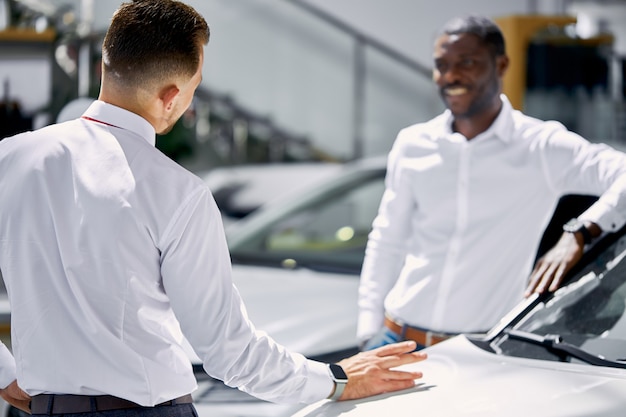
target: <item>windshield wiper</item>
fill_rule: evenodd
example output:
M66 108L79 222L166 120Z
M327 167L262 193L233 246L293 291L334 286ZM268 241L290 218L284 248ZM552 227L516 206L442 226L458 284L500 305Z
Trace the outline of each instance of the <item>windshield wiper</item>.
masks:
M543 346L552 351L560 356L567 356L578 359L591 365L612 367L626 369L626 363L623 363L606 359L601 356L592 354L576 346L563 341L561 335L547 335L543 336L528 332L510 329L504 332L509 338L532 343L536 345Z

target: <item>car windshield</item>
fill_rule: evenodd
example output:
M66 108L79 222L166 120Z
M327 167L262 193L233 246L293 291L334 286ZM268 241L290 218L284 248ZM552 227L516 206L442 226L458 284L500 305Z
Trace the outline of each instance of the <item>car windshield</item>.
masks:
M559 289L554 295L539 303L516 324L502 333L491 345L494 350L507 355L558 361L581 362L622 367L626 360L626 236L622 236L605 249L574 277L570 284Z
M241 228L243 232L233 239L229 239L230 252L234 263L254 264L287 268L304 267L317 270L351 273L359 273L362 264L367 237L384 189L384 170L368 170L332 182L325 188L300 198L284 207L274 207Z

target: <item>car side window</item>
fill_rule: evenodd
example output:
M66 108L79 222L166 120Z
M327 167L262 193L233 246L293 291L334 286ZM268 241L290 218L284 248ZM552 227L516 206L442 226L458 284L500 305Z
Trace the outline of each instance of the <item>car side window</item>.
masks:
M331 196L289 216L276 223L268 232L265 238L264 250L269 252L278 251L285 251L326 252L358 249L362 250L365 246L372 222L376 214L383 190L383 182L379 179L375 179L348 190L343 193Z
M358 273L362 265L367 238L378 209L384 189L383 173L376 173L334 188L329 192L322 194L266 225L231 248L231 254L239 263L248 260L286 267L306 266L310 268L332 270Z

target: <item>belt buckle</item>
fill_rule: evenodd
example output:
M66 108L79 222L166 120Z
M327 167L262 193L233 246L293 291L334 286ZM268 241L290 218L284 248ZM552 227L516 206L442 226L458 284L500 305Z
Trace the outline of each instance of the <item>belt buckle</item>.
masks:
M432 339L433 333L430 331L426 331L425 334L425 347L432 346Z

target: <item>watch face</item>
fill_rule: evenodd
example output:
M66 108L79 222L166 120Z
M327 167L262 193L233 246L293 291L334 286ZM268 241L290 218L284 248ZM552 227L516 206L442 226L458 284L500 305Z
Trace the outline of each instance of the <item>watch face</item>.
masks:
M578 232L581 228L585 227L583 223L577 219L571 219L563 226L563 230L567 232L571 232L573 233Z
M329 364L329 367L333 375L336 380L347 380L348 378L342 367L336 364Z

